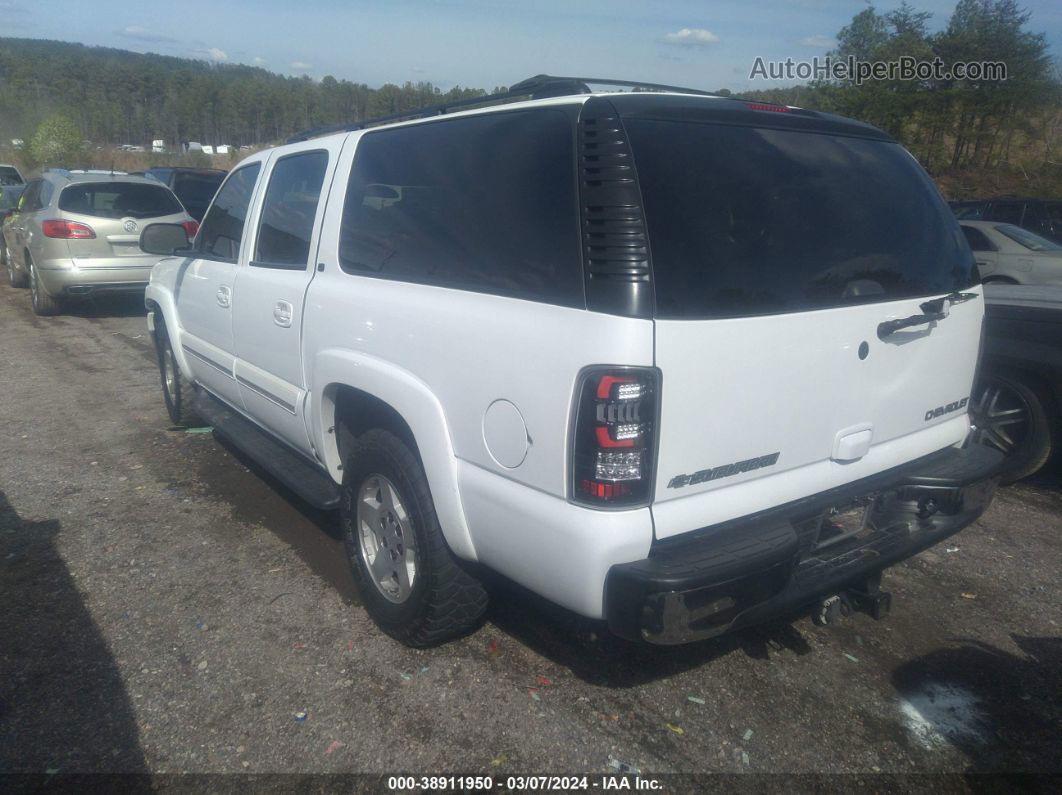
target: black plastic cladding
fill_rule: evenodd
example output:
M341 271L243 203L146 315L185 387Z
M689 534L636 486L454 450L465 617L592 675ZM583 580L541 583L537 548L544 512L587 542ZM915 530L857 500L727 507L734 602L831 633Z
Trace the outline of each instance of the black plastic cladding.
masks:
M640 188L630 146L615 106L605 97L592 97L583 104L578 125L578 160L581 233L587 305L589 310L640 318L652 318L653 306L650 278L651 260Z

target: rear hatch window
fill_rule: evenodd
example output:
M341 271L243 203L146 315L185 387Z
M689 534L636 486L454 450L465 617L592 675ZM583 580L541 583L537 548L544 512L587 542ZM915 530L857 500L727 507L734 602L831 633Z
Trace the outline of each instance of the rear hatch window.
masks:
M973 259L951 212L921 168L903 148L893 142L810 132L630 118L627 125L642 188L652 254L658 318L736 317L803 311L945 293L975 284Z
M182 214L184 209L167 187L140 183L104 182L75 184L65 188L59 197L59 209L70 213L105 218L144 218Z

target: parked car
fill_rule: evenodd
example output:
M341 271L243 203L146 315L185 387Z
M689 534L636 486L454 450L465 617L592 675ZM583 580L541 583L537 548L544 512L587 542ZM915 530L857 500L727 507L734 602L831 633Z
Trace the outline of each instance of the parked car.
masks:
M0 186L11 186L24 184L24 179L16 167L10 164L0 164Z
M59 314L64 302L105 292L143 291L157 257L146 254L139 246L140 228L152 221L174 222L190 236L198 226L169 189L153 180L130 176L52 169L27 184L16 210L3 228L8 272L12 286L31 288L32 308L37 315Z
M985 286L986 317L983 356L980 373L971 403L972 440L1002 450L1006 455L1003 482L1011 482L1034 474L1047 462L1059 442L1059 419L1062 406L1062 286L993 285Z
M474 627L488 601L479 572L493 570L627 638L671 645L709 637L811 604L825 620L846 600L882 616L890 599L879 587L881 570L955 533L978 517L992 498L1000 452L964 443L984 309L977 273L956 221L928 177L901 146L874 127L828 114L677 90L589 94L579 79L538 77L492 97L460 101L325 134L312 132L244 160L221 185L190 250L180 227L152 223L142 231L142 248L163 255L145 292L166 406L174 424L208 423L312 505L341 510L346 547L367 610L382 629L411 646L436 643Z
M7 221L14 212L24 189L24 185L0 185L0 266L7 267L7 252L3 228Z
M146 170L145 175L155 179L170 187L194 220L201 221L218 188L228 172L219 169L179 167L156 167Z
M1057 243L1062 243L1062 201L1056 200L1003 197L991 199L949 202L951 207L958 220L989 221L1011 224L1030 230Z
M1028 230L1011 224L985 221L960 221L960 226L974 255L981 279L987 283L1046 285L1062 285L1062 246Z

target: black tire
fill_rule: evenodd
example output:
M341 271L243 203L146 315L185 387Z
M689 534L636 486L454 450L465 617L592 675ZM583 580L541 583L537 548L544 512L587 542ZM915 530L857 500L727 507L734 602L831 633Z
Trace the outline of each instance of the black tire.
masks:
M34 314L38 316L54 316L60 314L62 308L60 302L47 293L39 278L37 270L27 252L24 256L24 261L29 265L29 278L31 293L31 304Z
M204 424L193 408L195 385L181 372L178 360L173 351L166 327L160 313L156 313L155 340L162 390L167 411L173 424L180 427L199 427Z
M975 388L971 404L971 419L975 429L971 436L972 441L1001 450L1006 455L1001 483L1011 483L1034 474L1048 461L1054 445L1055 409L1049 394L1038 384L1011 373L995 372L981 378Z
M6 266L10 285L15 288L24 288L28 286L28 279L25 273L16 269L11 255L1 234L0 235L0 264Z
M405 442L387 430L373 429L354 439L345 461L341 508L345 545L352 570L361 592L363 603L370 616L385 633L407 645L415 647L432 646L466 633L477 626L487 607L488 597L483 586L450 551L440 527L426 477L417 457ZM397 550L408 556L408 533L412 532L415 555L415 574L409 578L408 593L386 596L380 578L374 576L362 537L358 516L360 495L373 492L385 480L399 501L405 526L401 529L391 513L391 526L397 530L398 545L377 547L375 558ZM367 516L375 509L362 500L360 507ZM385 557L384 568L404 565Z

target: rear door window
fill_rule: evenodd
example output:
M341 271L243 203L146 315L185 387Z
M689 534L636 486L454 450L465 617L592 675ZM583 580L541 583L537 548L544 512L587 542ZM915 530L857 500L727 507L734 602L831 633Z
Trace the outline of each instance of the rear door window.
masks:
M359 141L345 199L339 251L340 265L346 272L529 299L570 306L584 306L574 162L574 125L569 115L556 109L494 113L366 133Z
M954 217L925 173L900 145L887 141L786 130L631 118L625 122L630 135L648 223L658 316L680 318L733 317L802 311L944 293L968 287L975 282L975 264Z
M173 182L173 192L192 216L198 219L202 218L226 174L177 173Z
M238 258L247 214L257 178L262 165L257 162L235 170L221 187L202 224L196 239L197 247L203 256L233 262Z
M324 151L312 151L286 157L278 161L273 167L263 202L257 244L253 265L294 269L305 269L308 263L312 234L325 173L328 165L328 154Z
M98 183L77 183L64 188L59 199L59 210L75 214L106 218L149 218L183 213L183 209L170 190L164 187L145 183L102 182Z
M983 232L976 228L962 225L961 229L971 249L976 252L983 251L995 251L996 249Z

